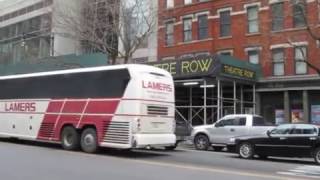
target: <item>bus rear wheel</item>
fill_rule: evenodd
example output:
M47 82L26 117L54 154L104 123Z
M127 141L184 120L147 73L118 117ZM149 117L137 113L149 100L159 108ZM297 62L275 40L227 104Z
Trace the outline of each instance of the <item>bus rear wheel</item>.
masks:
M80 142L82 150L87 153L93 153L97 152L98 148L97 135L96 130L93 128L87 128L82 132L81 136L81 140Z
M68 127L64 127L61 134L61 141L62 147L66 150L78 150L80 146L80 136L79 134L74 127L70 126L66 126Z

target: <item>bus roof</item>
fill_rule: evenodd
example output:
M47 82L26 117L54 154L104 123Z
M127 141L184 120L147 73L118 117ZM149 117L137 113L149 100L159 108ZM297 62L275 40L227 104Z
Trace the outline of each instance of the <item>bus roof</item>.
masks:
M82 68L63 70L50 71L44 72L40 72L24 74L9 75L5 76L0 76L0 80L12 79L25 78L35 77L44 76L48 76L66 74L82 73L89 72L94 72L110 70L124 69L126 68L130 70L128 71L136 71L140 72L149 71L156 71L165 75L171 75L166 71L162 69L154 67L155 66L136 64L126 64L124 65L116 65L102 66L96 67Z

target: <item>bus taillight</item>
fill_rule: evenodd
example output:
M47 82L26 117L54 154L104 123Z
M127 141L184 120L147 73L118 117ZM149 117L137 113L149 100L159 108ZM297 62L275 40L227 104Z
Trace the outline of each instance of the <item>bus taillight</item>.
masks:
M140 131L141 129L141 120L138 118L136 118L137 124L137 131Z

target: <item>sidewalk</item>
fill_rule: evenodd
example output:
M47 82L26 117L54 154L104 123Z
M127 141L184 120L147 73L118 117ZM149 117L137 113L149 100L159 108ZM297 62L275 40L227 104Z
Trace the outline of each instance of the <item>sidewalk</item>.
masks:
M177 148L184 149L195 150L194 144L193 144L191 140L186 140L188 141L183 141L178 144Z

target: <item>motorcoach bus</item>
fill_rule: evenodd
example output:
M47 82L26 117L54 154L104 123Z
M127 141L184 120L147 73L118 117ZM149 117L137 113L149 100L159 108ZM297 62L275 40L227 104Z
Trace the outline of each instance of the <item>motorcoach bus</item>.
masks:
M176 139L174 132L175 123L174 118L174 86L172 77L168 72L155 67L144 65L116 65L112 66L64 70L27 74L4 76L0 77L0 137L11 137L20 139L61 143L63 148L67 150L75 150L81 148L84 152L93 153L100 147L110 147L120 149L142 148L156 146L170 147L174 146Z

